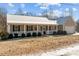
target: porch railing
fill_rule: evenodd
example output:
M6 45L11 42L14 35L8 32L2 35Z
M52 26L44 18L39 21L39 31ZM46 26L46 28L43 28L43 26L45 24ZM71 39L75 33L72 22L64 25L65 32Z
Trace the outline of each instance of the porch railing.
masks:
M43 32L45 31L13 31L15 32L10 32L10 34L12 34L16 33L20 36L22 33L27 34L27 33L31 33L31 36L33 32L37 32L36 33L40 32L41 34L45 34ZM48 30L44 32L46 32L46 34L51 34L55 31L57 30Z

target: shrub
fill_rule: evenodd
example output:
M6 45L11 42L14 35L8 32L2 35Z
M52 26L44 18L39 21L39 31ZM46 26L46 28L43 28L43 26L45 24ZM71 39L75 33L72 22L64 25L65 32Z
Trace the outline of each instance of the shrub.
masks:
M38 36L41 36L42 35L39 31L38 34Z
M9 34L6 32L0 32L0 39L2 40L6 40L7 39Z
M31 35L31 33L27 33L27 37L30 37Z
M57 33L57 35L66 35L68 33L65 31L58 30Z
M22 32L21 37L25 37L25 34L23 33Z
M58 33L55 31L54 30L53 35L56 35Z
M13 38L13 34L9 34L9 37L7 38L12 39Z
M14 38L18 38L18 33L14 33Z
M63 31L63 35L67 35L67 32L65 31Z
M37 36L37 34L38 33L34 32L32 34L33 37Z
M43 34L45 35L46 33L44 30Z
M63 33L63 31L59 30L57 31L57 35L62 35Z

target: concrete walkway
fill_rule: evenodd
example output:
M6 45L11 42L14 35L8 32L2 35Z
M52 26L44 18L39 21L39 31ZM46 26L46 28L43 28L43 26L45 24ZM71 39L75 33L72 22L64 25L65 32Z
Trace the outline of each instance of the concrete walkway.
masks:
M29 56L79 56L79 43L75 44L73 44L67 47L58 49L54 51L55 50L52 50L48 52L44 53L36 54L33 55L33 54Z
M79 33L75 33L72 35L79 35Z
M52 51L45 53L43 53L39 56L79 56L79 44L76 44L72 45L66 48L62 48L58 50L54 51Z

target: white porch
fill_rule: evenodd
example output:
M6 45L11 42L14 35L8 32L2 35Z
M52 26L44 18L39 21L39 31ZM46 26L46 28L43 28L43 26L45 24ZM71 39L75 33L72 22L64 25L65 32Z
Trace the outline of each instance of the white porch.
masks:
M39 31L43 36L44 32L47 34L51 34L55 31L58 31L58 25L44 25L40 24L42 25L34 24L8 24L7 27L8 33L12 34L17 33L18 33L18 37L19 35L20 37L23 32L27 37L27 33L31 33L31 36L33 32L37 33L37 35Z

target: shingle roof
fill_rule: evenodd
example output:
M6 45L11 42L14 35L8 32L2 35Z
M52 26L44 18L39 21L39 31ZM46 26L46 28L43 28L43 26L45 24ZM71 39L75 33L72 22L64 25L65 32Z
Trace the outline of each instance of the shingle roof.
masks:
M73 18L71 16L67 16L65 17L61 17L57 19L57 23L61 25L63 25L65 21L71 19L69 18Z
M48 19L44 17L40 17L28 16L16 15L9 15L8 13L7 18L7 23L15 23L28 24L57 24L56 20L48 20Z

